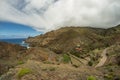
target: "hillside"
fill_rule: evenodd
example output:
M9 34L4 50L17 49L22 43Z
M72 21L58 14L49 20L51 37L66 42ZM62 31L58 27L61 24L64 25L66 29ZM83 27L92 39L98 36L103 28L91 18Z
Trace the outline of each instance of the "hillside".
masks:
M60 28L60 29L49 32L43 35L35 36L37 37L32 37L27 39L26 42L30 44L31 47L43 47L48 48L56 53L61 54L61 53L65 53L69 52L74 51L74 50L76 47L80 47L81 51L81 54L88 53L88 52L97 48L99 49L101 48L110 46L116 43L119 43L120 39L120 30L119 26L117 26L112 28L106 29L95 28L85 27L68 27Z
M20 63L13 67L9 69L9 71L0 77L0 80L42 80L48 80L46 79L53 80L86 80L92 77L93 78L99 80L119 80L119 69L120 71L119 62L120 64L119 58L119 54L120 46L119 44L111 46L107 49L105 49L106 51L103 50L105 53L107 52L107 60L104 65L97 68L94 67L96 66L88 66L83 64L83 63L81 64L78 62L73 60L71 56L72 65L68 62L66 63L66 59L69 60L65 57L63 57L63 61L59 63L59 61L55 60L62 57L61 55L56 55L56 56L51 58L51 60L49 60L50 56L50 53L55 55L56 54L52 52L47 49L38 47L34 48L32 48L25 51L27 52L23 54L25 55L21 57L23 58L27 58L24 63ZM80 65L81 66L77 66L79 63ZM0 60L2 60L1 58ZM12 61L11 63L13 63Z
M18 45L5 43L6 42L0 42L0 75L4 73L10 69L8 68L11 68L15 66L16 66L17 62L22 60L23 56L24 51L25 53L26 48L24 47L22 47Z
M120 27L119 25L108 29L104 29L87 27L64 27L57 30L51 31L44 34L39 35L35 37L30 37L25 41L30 44L30 48L28 49L27 49L23 47L19 48L18 45L14 45L6 43L0 43L1 53L0 55L6 55L6 57L2 56L0 57L1 64L3 60L6 64L13 65L14 62L16 64L11 68L10 68L0 74L2 74L0 80L120 80ZM10 54L11 58L7 57L7 56L8 51ZM8 59L10 60L8 62L7 58ZM0 69L3 70L5 69Z
M88 52L90 50L94 50L92 49L103 47L105 46L104 41L105 43L104 39L104 35L103 37L102 31L104 31L104 29L86 28L88 27L84 28L83 26L83 28L75 27L67 27L63 28L53 31L47 33L43 35L38 36L31 38L29 38L25 41L28 43L32 46L35 47L33 46L37 47L36 46L42 47L46 47L55 52L59 54L62 53L70 52L72 49L78 46L80 46L83 50L83 52Z
M104 33L106 37L107 43L107 44L112 45L116 43L120 43L120 25L117 25L117 26L107 29L106 29Z
M94 77L92 78L99 78L100 80L104 79L101 77L103 76L102 72L101 72L97 70L93 68L95 67L91 67L81 66L80 68L76 68L70 65L65 64L55 65L57 64L46 63L42 63L37 61L31 60L30 60L25 63L27 64L20 65L13 69L9 70L8 74L7 72L4 76L2 76L0 80L88 80L86 79L92 76ZM28 71L28 73L21 75L20 72L22 71L24 70ZM92 68L92 73L91 71Z
M11 68L13 68L18 65L24 64L27 60L32 59L30 60L42 61L46 61L48 58L50 54L54 54L54 56L53 56L51 61L54 60L55 60L55 53L47 49L41 48L34 48L28 49L24 47L14 44L4 43L6 42L0 42L0 75L6 72Z

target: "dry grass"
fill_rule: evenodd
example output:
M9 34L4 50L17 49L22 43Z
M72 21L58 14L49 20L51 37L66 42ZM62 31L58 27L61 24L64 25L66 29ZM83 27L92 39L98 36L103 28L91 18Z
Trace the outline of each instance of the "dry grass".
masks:
M28 60L26 63L18 66L14 69L12 71L14 72L8 72L11 73L15 73L14 75L13 76L9 76L12 74L4 76L5 77L10 77L10 79L15 80L17 80L18 76L16 73L18 73L20 73L20 75L21 80L42 80L40 79L47 80L86 80L88 76L92 75L95 76L101 77L102 75L102 73L101 72L96 70L92 67L81 66L77 68L74 67L70 64L58 64L60 65L54 64L45 64L41 62L34 60ZM29 74L29 71L26 69L29 69L32 73ZM23 70L24 69L26 70ZM22 72L22 75L21 73Z

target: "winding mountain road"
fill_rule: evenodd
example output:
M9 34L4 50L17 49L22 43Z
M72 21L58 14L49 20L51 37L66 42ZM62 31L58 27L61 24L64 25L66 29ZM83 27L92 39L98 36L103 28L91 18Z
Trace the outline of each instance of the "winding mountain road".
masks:
M102 57L99 62L95 67L95 68L103 66L107 59L107 54L106 56L108 48L107 48L105 49L104 49L101 55Z

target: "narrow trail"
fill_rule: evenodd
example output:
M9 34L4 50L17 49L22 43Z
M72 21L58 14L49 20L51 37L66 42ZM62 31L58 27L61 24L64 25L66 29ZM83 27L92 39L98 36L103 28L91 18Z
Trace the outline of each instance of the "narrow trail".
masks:
M95 67L95 68L103 66L107 59L107 54L106 56L108 48L107 48L105 49L104 49L101 55L102 57L99 62Z

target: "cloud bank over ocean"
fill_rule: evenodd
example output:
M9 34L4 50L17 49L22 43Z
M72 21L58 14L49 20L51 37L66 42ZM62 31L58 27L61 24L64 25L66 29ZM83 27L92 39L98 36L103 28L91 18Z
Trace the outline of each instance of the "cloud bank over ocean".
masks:
M39 31L46 31L44 32L51 30L61 27L66 26L92 26L96 27L107 28L116 25L120 23L120 0L0 0L0 21L7 21L21 24L31 26L35 29Z

